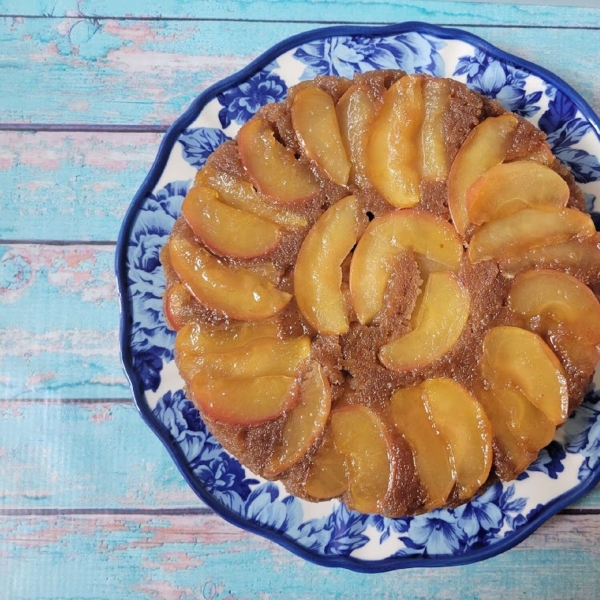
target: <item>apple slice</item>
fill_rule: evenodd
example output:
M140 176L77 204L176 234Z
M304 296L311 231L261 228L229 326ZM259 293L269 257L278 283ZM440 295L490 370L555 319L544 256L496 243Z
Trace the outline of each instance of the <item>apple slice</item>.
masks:
M199 354L215 352L225 352L230 350L244 347L250 341L263 338L277 339L279 331L279 324L273 320L246 323L230 323L225 329L203 323L188 323L177 334L175 345L176 352L183 354Z
M513 435L527 450L536 454L551 442L556 432L556 428L543 412L532 403L521 393L514 389L505 388L492 390L496 401L501 403L509 416L507 423Z
M444 125L444 117L449 110L450 92L450 85L447 79L426 79L424 86L424 94L425 112L421 135L422 175L424 179L432 181L446 181L449 169L448 158L446 146L446 131Z
M367 85L354 85L347 90L337 103L336 110L341 135L347 155L352 165L351 177L355 182L363 183L366 176L367 146L370 126L377 112L377 105L368 92Z
M215 421L231 425L253 427L275 419L282 415L285 411L292 408L297 400L297 382L295 378L283 376L269 376L231 379L206 377L202 372L192 379L191 390L192 396L202 412Z
M413 331L383 346L379 352L379 359L387 368L399 372L411 371L428 365L448 352L458 340L468 320L470 308L469 294L458 281L455 275L449 272L438 272L430 274L425 287L422 300L418 306Z
M290 413L283 428L281 444L277 446L265 471L266 476L275 476L288 469L299 461L307 452L324 429L330 413L331 405L331 395L329 382L322 368L318 363L314 362L301 384L299 402Z
M453 458L449 447L445 439L439 433L426 409L421 386L398 390L392 397L390 403L390 411L393 422L398 432L406 438L413 452L417 473L427 494L427 500L424 506L425 510L432 510L443 505L447 500L455 484Z
M503 162L506 154L513 142L513 137L518 125L518 119L514 114L509 113L496 117L488 118L475 127L469 134L456 156L450 169L448 180L448 205L455 228L463 236L469 225L469 219L467 211L467 192L474 182L489 169Z
M247 212L229 206L219 201L217 191L207 187L194 187L187 194L182 205L182 213L189 226L202 243L215 253L224 256L234 258L251 259L263 256L277 247L281 238L281 229L276 224Z
M229 267L221 262L203 248L192 243L183 236L172 235L169 242L169 253L171 265L181 280L192 294L202 305L220 312L232 319L243 320L260 320L270 317L279 312L288 304L293 296L278 289L265 277L239 267Z
M163 310L167 324L172 329L177 331L184 327L186 322L181 316L190 311L191 306L194 301L193 297L188 291L186 287L181 282L168 287L165 292L163 298Z
M466 200L468 216L472 223L480 224L511 215L524 209L545 206L561 208L566 206L570 196L570 191L566 182L552 168L530 161L515 161L515 162L499 164L485 172L467 191Z
M362 405L353 405L331 411L331 427L336 448L345 458L349 484L349 508L365 513L380 513L385 506L387 495L392 483L392 463L393 449L390 436L380 418L370 409Z
M297 161L293 152L275 139L274 133L267 121L260 119L254 119L243 126L240 130L237 137L240 157L249 177L261 193L277 202L288 204L304 202L316 196L320 190L319 184L308 166Z
M308 224L306 218L276 205L268 204L259 197L252 184L228 172L217 169L209 162L197 173L194 185L200 187L210 187L218 192L220 201L233 208L248 212L286 228L291 229L305 228Z
M548 346L538 335L521 328L509 326L499 326L489 330L483 342L482 374L493 389L513 388L519 391L545 414L555 426L561 424L567 419L569 403L566 374L559 360Z
M349 325L346 303L341 289L342 279L341 265L355 244L368 219L360 210L357 199L353 196L349 196L330 207L310 230L301 247L298 256L294 274L294 288L298 306L303 315L316 330L323 334L329 335L342 334L348 331Z
M420 135L425 113L425 105L423 95L423 76L408 75L395 82L384 95L382 107L372 124L367 147L367 158L366 169L369 180L391 205L402 208L412 207L420 202L420 172L421 150Z
M425 399L425 406L431 417L436 428L449 445L454 461L456 484L456 492L459 500L465 500L471 497L487 479L492 465L492 432L491 425L482 408L466 389L452 379L445 378L427 380L421 384Z
M537 451L528 451L513 434L509 425L511 418L510 412L506 409L504 405L497 397L494 391L478 391L477 397L490 421L493 432L495 449L494 456L495 469L502 481L511 481L527 468L537 455Z
M509 216L486 223L475 232L471 240L469 248L469 258L473 264L486 260L495 259L504 259L524 253L534 248L568 241L573 239L584 240L595 235L595 229L591 216L576 209L564 208L538 208L534 209L525 209Z
M181 354L180 359L180 369L186 379L192 379L196 374L201 372L208 376L213 376L223 378L244 378L268 376L295 376L300 366L310 356L310 338L305 336L285 341L269 338L261 338L252 340L244 346L221 352L198 354Z
M385 292L396 264L394 259L397 254L409 250L446 267L446 270L458 271L463 254L463 244L450 224L428 213L411 210L397 210L375 219L369 225L359 241L354 251L350 268L349 283L352 300L359 321L363 324L369 324L383 307Z
M319 500L325 500L337 497L348 490L348 481L344 458L336 449L330 427L325 430L323 442L312 459L306 480L304 484L304 491L313 498Z
M569 241L562 243L534 248L527 251L500 261L500 269L506 278L513 278L521 272L536 268L551 268L565 271L582 279L589 279L590 275L596 280L600 271L600 251L597 238L593 237L582 241Z
M328 93L315 86L309 86L299 91L294 97L291 108L292 125L301 144L309 158L322 168L330 179L337 184L345 186L348 182L351 166L346 153L339 127L334 101Z
M540 269L524 272L517 277L510 291L507 301L510 310L524 319L528 328L534 331L544 333L561 332L569 337L577 339L584 345L595 345L600 343L600 305L593 292L576 278L557 271Z

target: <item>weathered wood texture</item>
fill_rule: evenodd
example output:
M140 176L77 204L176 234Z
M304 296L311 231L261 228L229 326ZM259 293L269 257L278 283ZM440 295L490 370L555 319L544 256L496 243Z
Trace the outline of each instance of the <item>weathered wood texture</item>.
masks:
M0 131L0 240L55 240L116 241L122 218L135 193L143 181L155 157L162 135L157 133L71 132L28 132Z
M252 35L248 35L249 23L233 21L144 21L70 18L47 20L35 18L7 18L0 23L0 60L5 66L1 86L11 94L4 94L0 116L3 123L57 123L169 125L189 104L196 95L211 84L238 70L270 46L286 37L310 28L310 24L258 22L251 24ZM591 49L600 47L600 30L561 29L530 29L486 26L474 28L465 27L506 50L549 68L573 85L596 109L600 109L600 80L589 75L595 70L595 54ZM43 97L42 103L32 90L36 88ZM569 52L557 52L556 48L568 48Z
M0 404L0 454L2 465L0 472L0 511L8 509L108 509L202 507L202 503L187 485L159 440L144 424L132 403L81 402L73 403L48 402L44 403L4 402Z
M493 3L481 5L465 2L418 0L399 2L391 0L293 0L286 2L278 0L232 0L225 2L221 0L202 0L201 4L179 0L148 0L144 2L124 2L116 0L5 0L0 8L0 15L41 16L61 17L71 16L103 17L108 16L119 17L205 20L210 19L226 20L275 21L381 23L408 21L422 21L445 24L505 25L559 27L583 27L597 24L597 15L594 9L562 6L541 6L542 0L535 6L523 6Z
M119 360L118 341L118 308L113 267L114 251L113 246L42 246L25 244L10 246L0 244L0 399L31 398L47 399L52 398L122 398L130 395Z
M596 597L600 573L597 542L600 532L600 517L587 518L583 528L581 518L566 516L552 520L514 551L483 562L458 568L423 569L366 576L342 570L326 569L304 562L274 544L230 526L216 517L199 515L55 515L28 517L0 516L0 577L10 574L16 578L10 599L128 599L159 598L163 600L285 598L369 598L386 599L409 598L469 598L530 597L549 599L586 599Z

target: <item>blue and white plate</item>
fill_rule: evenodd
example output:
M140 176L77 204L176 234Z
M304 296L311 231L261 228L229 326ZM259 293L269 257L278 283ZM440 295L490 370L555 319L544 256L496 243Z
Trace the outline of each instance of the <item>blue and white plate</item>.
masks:
M600 478L600 395L591 390L580 408L557 433L556 438L517 481L495 485L475 500L456 509L440 510L412 518L390 519L350 512L338 500L315 504L292 497L278 484L265 481L253 474L221 447L206 428L197 410L185 397L173 357L174 335L166 326L162 313L163 276L158 253L167 239L197 169L220 143L231 138L261 105L282 100L290 86L318 75L352 76L373 69L395 69L455 78L531 121L547 133L555 154L569 166L587 196L588 209L600 229L600 119L579 95L563 81L546 70L500 50L469 33L418 23L406 23L384 28L336 27L307 32L276 45L240 72L215 85L200 95L166 134L154 164L125 217L118 243L116 263L122 310L121 333L122 358L140 414L165 445L185 478L203 501L230 522L267 537L303 557L323 565L372 572L419 566L448 566L476 561L498 554L520 542L554 514L593 488Z

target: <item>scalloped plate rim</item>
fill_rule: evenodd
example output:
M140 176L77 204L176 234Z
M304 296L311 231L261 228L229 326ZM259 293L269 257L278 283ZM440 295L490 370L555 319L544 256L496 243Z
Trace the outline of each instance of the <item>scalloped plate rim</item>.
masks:
M187 110L169 127L161 143L156 157L147 175L127 210L117 240L115 255L115 267L120 313L119 341L121 362L131 389L135 406L146 424L162 442L189 486L206 505L229 523L274 542L300 557L319 566L343 568L360 573L377 573L416 567L442 567L466 565L494 557L516 546L557 513L586 494L600 482L600 463L593 469L593 473L585 483L581 483L549 502L527 525L491 546L469 550L463 554L451 556L409 557L393 557L372 561L368 561L347 556L324 556L315 554L279 533L274 533L253 522L247 520L219 503L201 484L188 465L181 449L169 439L167 430L153 415L144 397L136 371L131 361L131 354L128 338L131 316L125 292L127 288L127 273L126 254L131 226L141 204L157 183L179 136L195 120L202 109L221 92L254 74L285 52L301 44L323 38L334 36L383 36L410 32L429 33L444 39L463 41L477 48L482 48L497 58L525 67L532 74L552 83L558 89L570 97L600 137L600 119L580 94L561 78L543 67L502 50L474 34L460 29L439 26L417 21L410 21L386 26L343 25L314 29L291 36L274 45L242 69L212 85L195 98Z

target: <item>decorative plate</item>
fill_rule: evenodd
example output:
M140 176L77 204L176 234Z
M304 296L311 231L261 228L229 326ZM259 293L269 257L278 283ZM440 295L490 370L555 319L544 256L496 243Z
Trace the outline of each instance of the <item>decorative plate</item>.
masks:
M591 390L578 410L557 433L556 438L517 481L496 484L475 500L455 509L439 510L413 518L390 519L350 512L338 500L315 504L292 497L278 484L262 480L240 464L210 434L192 403L186 399L173 358L174 335L166 326L162 313L163 276L158 253L167 239L197 169L220 143L235 136L240 127L264 104L284 99L289 86L318 75L347 76L373 69L395 69L455 78L526 118L545 131L556 155L569 166L587 196L588 209L600 228L600 120L580 96L562 80L546 70L500 50L470 33L418 23L406 23L383 28L336 27L306 32L279 43L241 71L204 91L167 132L154 164L125 217L117 246L116 267L121 299L121 357L142 417L166 446L188 483L205 503L230 522L271 539L303 557L319 564L372 572L419 566L445 566L468 563L490 557L515 546L554 514L593 488L600 479L600 395Z

